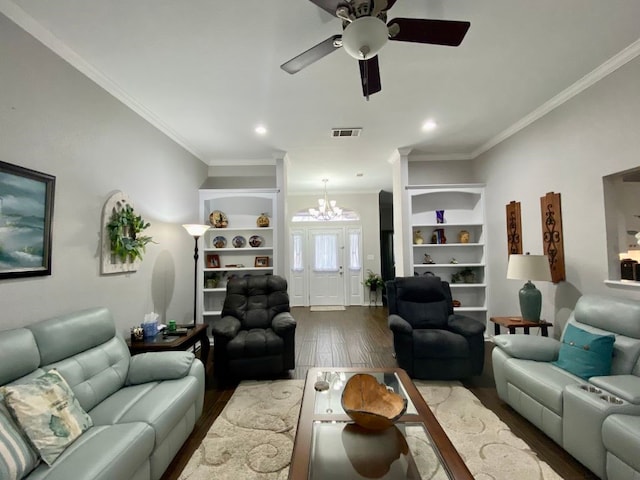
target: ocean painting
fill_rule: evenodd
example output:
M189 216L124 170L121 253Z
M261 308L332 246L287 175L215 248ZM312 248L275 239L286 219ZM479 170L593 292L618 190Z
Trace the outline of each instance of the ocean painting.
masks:
M51 271L51 224L53 205L53 192L55 177L5 163L0 161L0 278L12 278L36 275L49 275Z

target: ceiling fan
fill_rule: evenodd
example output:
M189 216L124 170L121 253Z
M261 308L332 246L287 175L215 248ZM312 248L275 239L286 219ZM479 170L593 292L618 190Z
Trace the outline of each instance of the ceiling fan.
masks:
M387 11L395 4L397 0L309 0L314 4L342 20L343 35L334 35L281 65L282 70L294 74L339 48L344 47L348 54L358 60L363 94L368 101L370 95L381 91L381 82L377 54L388 40L451 46L459 46L470 27L470 22L427 19L405 18L395 18L387 23Z

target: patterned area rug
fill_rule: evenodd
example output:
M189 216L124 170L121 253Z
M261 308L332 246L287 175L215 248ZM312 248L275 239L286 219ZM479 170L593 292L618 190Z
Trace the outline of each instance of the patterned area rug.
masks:
M300 380L281 380L268 382L242 382L181 474L180 480L217 480L238 479L283 480L287 479L304 381ZM472 473L477 480L553 480L561 478L522 441L469 391L456 382L435 382L415 381L416 385Z

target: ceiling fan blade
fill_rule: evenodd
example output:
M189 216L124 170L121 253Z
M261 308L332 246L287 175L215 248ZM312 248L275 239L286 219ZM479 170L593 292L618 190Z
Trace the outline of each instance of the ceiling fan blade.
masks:
M280 68L289 73L294 74L311 64L319 60L341 46L336 46L336 41L341 39L342 35L335 35L321 42L295 57L281 65Z
M320 8L324 10L332 15L336 16L336 11L339 6L348 6L348 2L344 0L309 0L313 3Z
M375 56L366 60L359 60L359 65L363 94L368 100L369 96L380 91L381 91L381 83L379 67L378 56Z
M371 16L375 17L383 11L388 11L396 2L396 0L371 0L371 6L370 10L371 12Z
M458 46L464 38L470 26L470 22L427 19L403 18L396 18L391 20L388 24L390 31L390 40L431 44L451 46Z

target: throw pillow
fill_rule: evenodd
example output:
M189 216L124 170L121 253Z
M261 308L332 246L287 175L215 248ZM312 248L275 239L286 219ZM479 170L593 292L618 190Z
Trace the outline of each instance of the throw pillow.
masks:
M54 369L26 383L7 386L3 388L6 403L13 416L36 448L47 465L51 465L65 449L93 424L91 417L82 409L72 390L62 376Z
M573 374L586 380L593 376L604 376L610 374L615 339L614 335L600 335L588 332L569 323L566 328L558 356L558 360L551 363Z
M22 478L34 469L39 462L38 454L34 451L25 435L15 423L6 407L3 396L0 393L0 479L17 480Z

